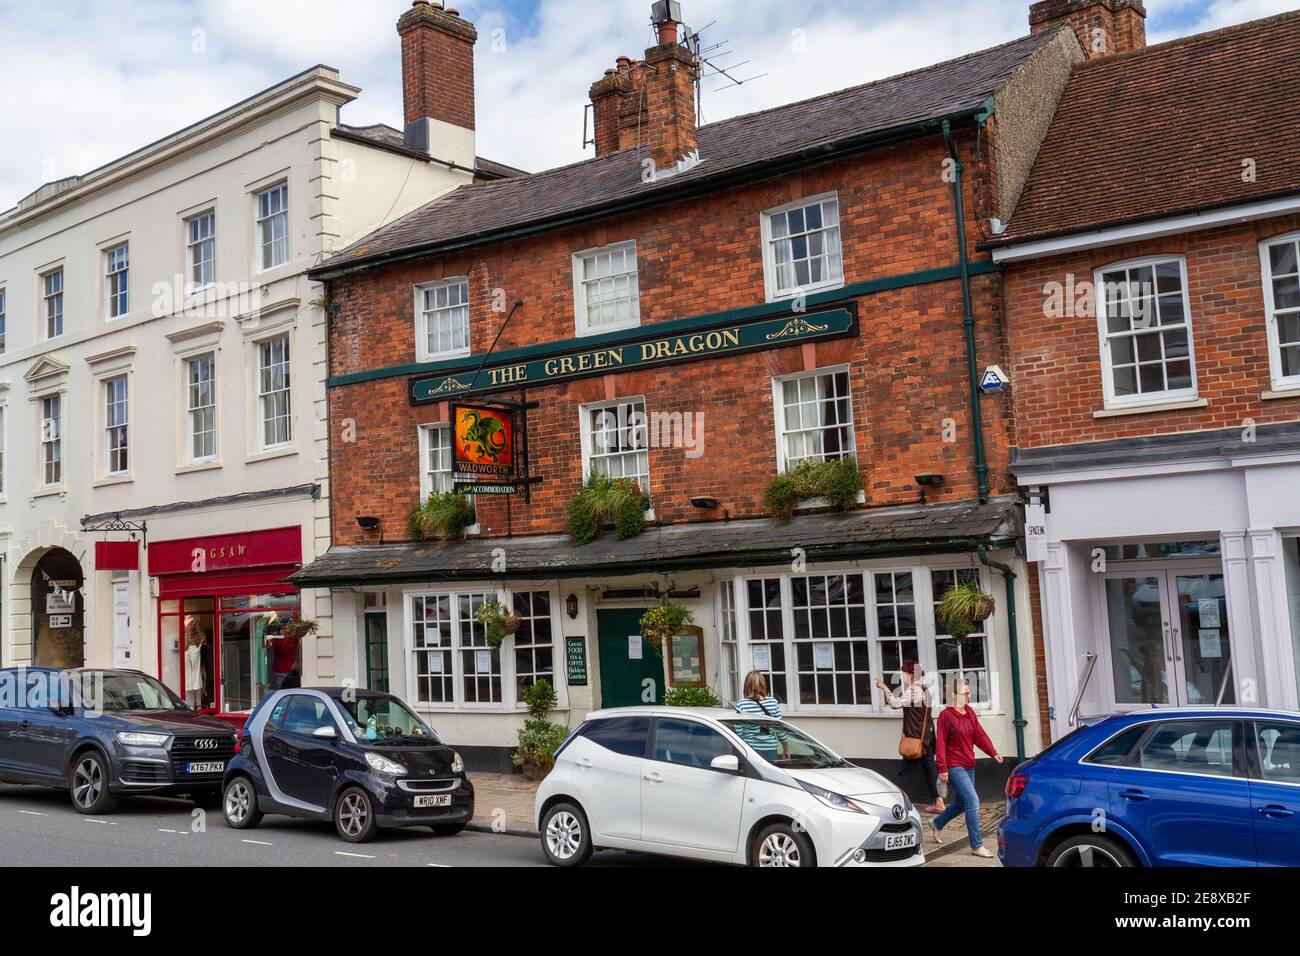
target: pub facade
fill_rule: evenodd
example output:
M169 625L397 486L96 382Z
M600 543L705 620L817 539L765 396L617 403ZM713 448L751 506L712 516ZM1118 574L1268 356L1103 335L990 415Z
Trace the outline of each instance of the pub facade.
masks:
M896 684L903 661L918 660L944 700L956 679L969 679L986 727L1005 754L1039 749L1030 626L1018 504L1007 472L1010 426L1004 397L978 388L984 368L1003 362L1000 279L988 255L975 250L982 222L1009 216L1060 87L1082 52L1072 30L1048 30L926 70L697 129L693 97L696 62L677 21L660 19L657 43L639 60L623 57L591 89L597 157L569 167L455 191L325 261L312 275L325 283L330 306L331 550L292 577L301 586L330 590L336 635L362 649L367 680L404 696L478 767L508 767L528 685L543 676L557 688L559 719L574 727L592 709L662 700L672 687L708 686L723 703L737 700L745 673L763 671L788 717L852 758L893 759L901 725L875 681ZM945 633L934 609L945 590L972 580L997 599L993 616L959 639ZM622 479L642 497L630 523L598 521L584 535L575 501L599 479ZM459 488L471 496L460 534L412 534L412 511ZM666 599L692 612L695 640L655 645L641 636L640 617ZM856 495L809 486L781 506L779 480L839 461ZM496 598L520 620L498 647L488 643L477 609ZM508 433L514 471L487 477L469 461Z

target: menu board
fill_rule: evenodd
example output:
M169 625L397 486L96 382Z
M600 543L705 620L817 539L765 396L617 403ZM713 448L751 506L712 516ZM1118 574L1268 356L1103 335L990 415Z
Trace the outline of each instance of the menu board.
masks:
M703 631L700 627L686 627L679 633L669 638L669 682L672 687L705 687L706 683Z
M587 659L585 637L580 636L576 637L571 636L566 638L567 682L569 686L584 686L588 683L587 668Z

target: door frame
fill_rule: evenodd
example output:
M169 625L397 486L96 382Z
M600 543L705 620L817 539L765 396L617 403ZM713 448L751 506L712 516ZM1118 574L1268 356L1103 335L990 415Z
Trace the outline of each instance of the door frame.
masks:
M1232 620L1227 575L1222 561L1217 558L1184 558L1180 559L1144 559L1109 562L1105 571L1095 572L1093 586L1094 632L1097 636L1096 649L1107 695L1103 705L1113 712L1124 713L1159 707L1171 708L1185 705L1185 671L1177 652L1181 641L1181 617L1175 630L1172 620L1177 594L1176 577L1217 574L1224 583L1225 622ZM1144 578L1156 578L1158 582L1163 633L1161 646L1165 656L1165 673L1170 699L1163 703L1119 703L1116 698L1109 615L1105 581L1112 579ZM1228 626L1229 658L1234 666L1237 659L1237 641L1233 629Z

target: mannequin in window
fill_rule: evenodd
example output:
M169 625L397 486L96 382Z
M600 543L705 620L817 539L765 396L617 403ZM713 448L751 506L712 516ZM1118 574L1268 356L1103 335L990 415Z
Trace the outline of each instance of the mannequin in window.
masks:
M211 695L209 691L211 675L211 649L206 631L196 616L186 618L185 631L185 701L196 709L206 709L211 707Z

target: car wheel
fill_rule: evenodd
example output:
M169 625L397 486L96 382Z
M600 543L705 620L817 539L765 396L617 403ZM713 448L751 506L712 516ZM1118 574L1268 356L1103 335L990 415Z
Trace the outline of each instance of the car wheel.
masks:
M224 819L229 826L236 829L247 829L255 827L261 822L263 815L257 805L257 799L254 784L246 777L241 776L233 778L225 789L221 802Z
M810 867L815 865L815 856L811 841L806 834L785 823L777 823L764 828L755 838L751 852L751 865L757 867Z
M87 750L77 756L71 769L69 781L72 801L77 811L84 814L101 814L110 812L117 806L119 799L109 791L110 774L108 762L97 750Z
M563 802L550 807L542 822L542 847L549 862L560 867L573 867L581 865L589 859L593 850L587 819L579 807L571 803Z
M464 830L467 824L463 822L462 823L444 824L437 824L431 825L431 829L437 836L453 836L458 834Z
M334 820L339 836L346 841L354 843L368 842L374 838L378 829L371 797L363 788L352 787L342 792L335 805Z
M1067 839L1055 847L1044 864L1049 867L1069 868L1078 867L1121 868L1137 867L1138 863L1128 849L1113 838L1099 834L1085 834Z

